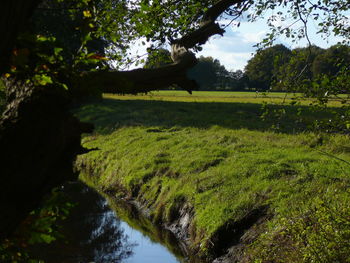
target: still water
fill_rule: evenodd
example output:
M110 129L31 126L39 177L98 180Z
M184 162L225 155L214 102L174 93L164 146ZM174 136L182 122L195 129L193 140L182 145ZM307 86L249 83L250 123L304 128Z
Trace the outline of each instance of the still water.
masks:
M71 183L64 186L63 190L68 194L76 205L72 210L68 218L61 223L61 231L64 235L64 239L34 249L34 253L41 259L48 263L107 263L111 262L116 263L170 263L187 262L182 255L176 257L165 247L158 243L151 241L151 239L131 227L117 216L114 211L110 209L107 201L92 189L80 183Z

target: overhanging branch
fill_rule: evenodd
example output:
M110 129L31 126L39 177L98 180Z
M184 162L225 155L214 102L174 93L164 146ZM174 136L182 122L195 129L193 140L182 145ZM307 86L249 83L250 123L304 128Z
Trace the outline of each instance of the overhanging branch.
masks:
M206 43L211 36L218 34L222 35L226 31L220 27L216 20L223 12L232 6L241 4L249 0L221 0L209 8L204 14L201 20L199 28L179 39L171 41L171 56L174 63L164 67L153 69L137 69L129 71L116 71L88 72L83 74L76 82L80 85L90 86L95 85L101 88L102 92L128 94L134 94L152 91L166 88L174 84L189 92L198 88L198 84L193 80L188 79L187 74L188 69L192 68L197 63L197 59L193 53L189 50L199 44L200 45Z
M178 44L188 49L192 48L198 44L204 44L212 36L217 34L222 35L226 31L220 27L216 22L217 18L224 12L229 8L234 5L242 4L248 0L221 0L208 9L204 14L202 20L201 18L200 27L194 31L186 35L179 39L174 40L172 44Z
M85 73L81 77L77 79L77 83L89 89L89 87L99 87L102 91L106 93L129 94L145 93L166 88L172 85L176 85L190 93L194 90L198 89L198 85L195 81L188 79L186 73L188 68L192 67L194 65L187 64L175 63L164 67L153 69L137 69L129 71L101 71Z

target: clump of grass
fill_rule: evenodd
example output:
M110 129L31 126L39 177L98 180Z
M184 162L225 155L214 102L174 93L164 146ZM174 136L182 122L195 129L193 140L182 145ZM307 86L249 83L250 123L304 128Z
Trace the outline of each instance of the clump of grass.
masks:
M350 193L346 184L344 191L338 191L343 187L328 187L327 192L315 197L312 201L298 200L299 207L291 210L287 213L280 213L269 225L269 231L263 234L254 242L246 253L245 261L266 262L350 262L350 245L349 241L350 237L350 209L349 211Z

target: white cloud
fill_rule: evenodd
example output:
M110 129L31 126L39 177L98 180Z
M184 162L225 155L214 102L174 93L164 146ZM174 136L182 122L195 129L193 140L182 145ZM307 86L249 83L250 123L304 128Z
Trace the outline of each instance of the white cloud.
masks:
M230 39L229 40L219 41L211 41L207 44L203 46L203 50L198 55L206 56L210 56L219 60L221 64L225 66L229 70L234 70L243 69L246 64L247 60L251 57L254 50L253 45L248 45L242 41L238 42L239 41L234 41L230 42ZM229 41L232 47L231 51L228 47L221 49L223 42L228 42L223 45L226 45Z
M220 63L224 65L228 70L234 70L243 69L247 62L255 51L256 49L254 45L261 41L266 32L266 31L261 29L261 27L256 27L252 29L250 24L246 23L241 23L241 25L238 29L231 26L226 28L226 32L223 37L212 37L203 47L203 51L200 52L199 55L210 56L214 58L219 59Z
M254 43L253 45L257 44L258 43L263 39L266 34L266 30L261 30L263 31L256 32L252 32L242 33L243 37L244 37L243 41L247 43Z

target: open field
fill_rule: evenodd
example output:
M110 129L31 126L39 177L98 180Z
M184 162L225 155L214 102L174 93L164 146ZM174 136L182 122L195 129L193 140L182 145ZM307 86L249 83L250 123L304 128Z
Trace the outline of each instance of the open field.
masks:
M222 102L255 103L261 103L265 102L270 103L283 104L287 105L295 101L295 98L299 98L299 103L302 105L308 105L316 101L314 99L306 98L302 98L302 94L275 92L232 92L210 91L193 91L192 96L185 91L159 91L151 92L145 95L124 95L122 96L110 94L105 94L104 98L116 98L122 100L128 100L132 99L141 100L156 100L173 101L196 102ZM329 106L341 106L341 100L338 98L331 98L329 102ZM346 95L340 95L340 99L346 98Z
M304 259L306 263L318 257L323 260L314 262L332 262L349 258L347 252L350 247L347 238L350 232L350 211L348 207L350 200L350 141L348 136L315 132L303 132L309 123L316 118L327 117L328 112L314 112L302 105L302 115L298 115L298 107L288 106L282 118L272 117L263 122L261 118L261 100L251 94L239 93L231 98L217 93L203 93L196 97L178 96L179 92L166 92L151 96L116 96L106 95L104 100L83 106L75 112L82 120L96 123L96 133L85 137L83 141L86 148L99 148L80 157L76 165L82 169L82 178L102 191L111 193L115 196L137 200L150 211L152 220L156 223L170 224L179 220L181 208L187 207L191 216L188 232L193 248L201 254L214 257L222 255L230 246L241 244L243 248L236 253L240 260L263 262L270 260L276 262L296 262L293 258ZM272 99L281 99L282 93Z

